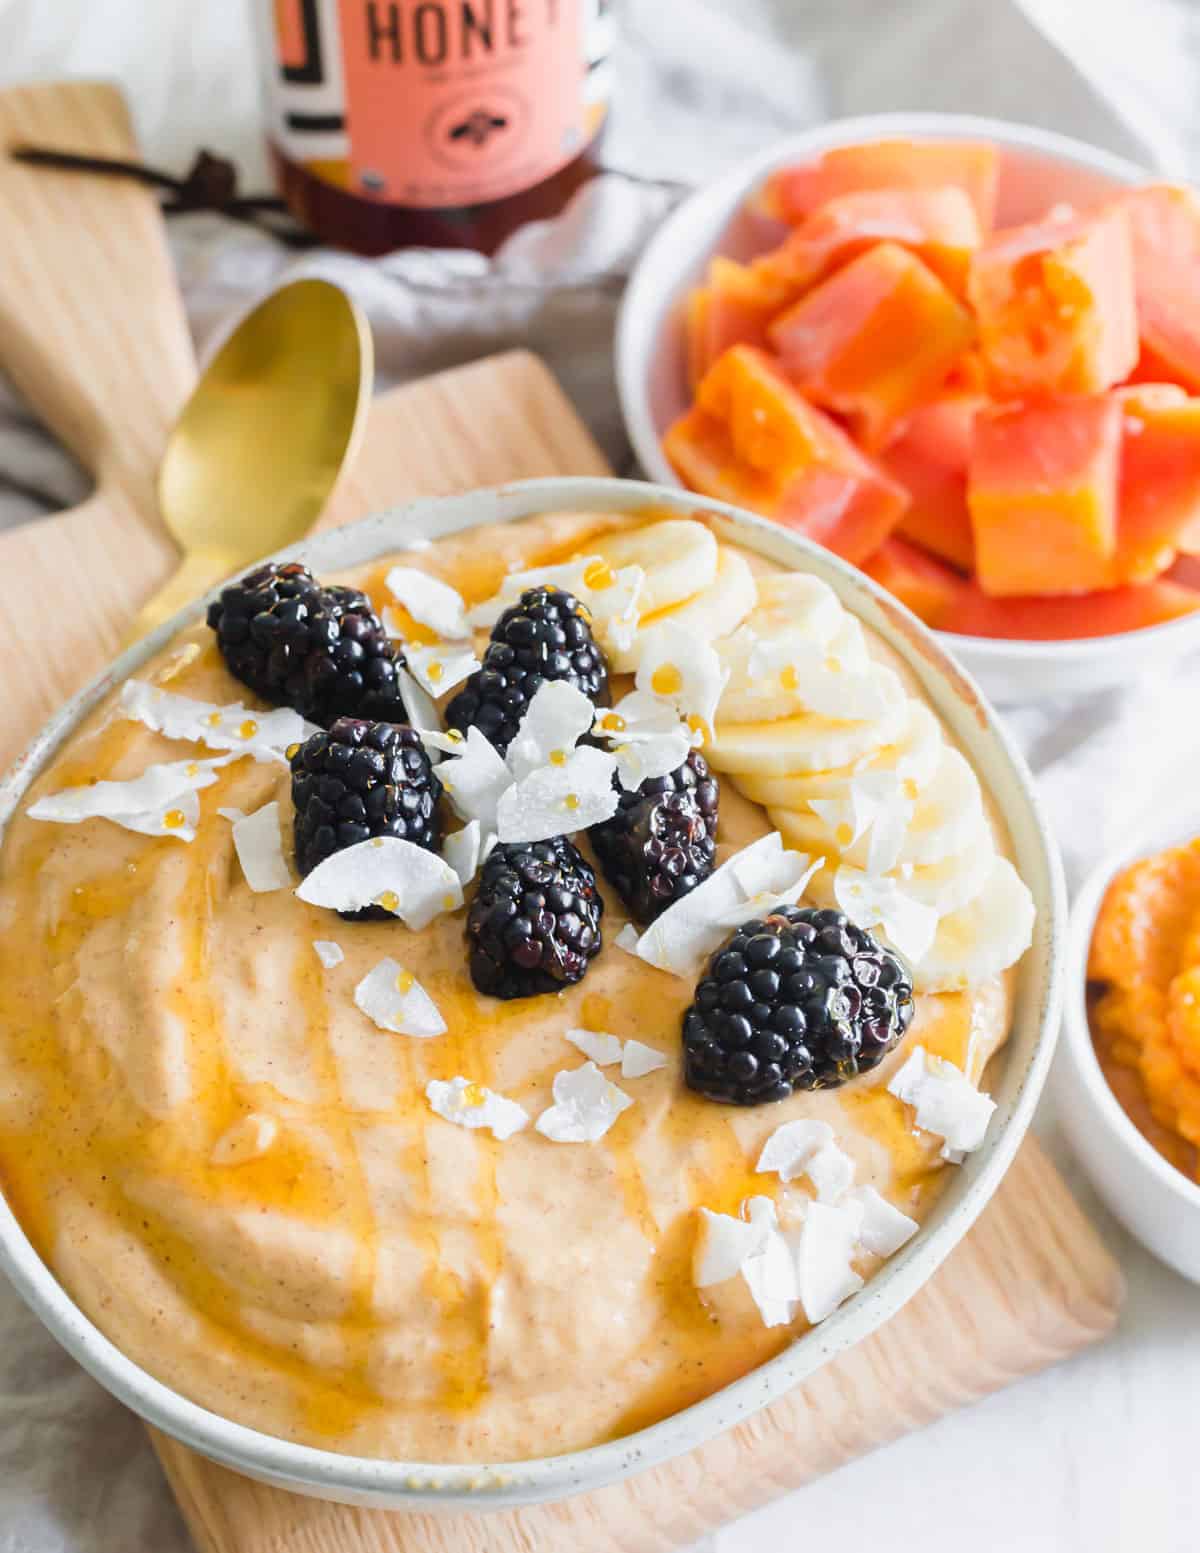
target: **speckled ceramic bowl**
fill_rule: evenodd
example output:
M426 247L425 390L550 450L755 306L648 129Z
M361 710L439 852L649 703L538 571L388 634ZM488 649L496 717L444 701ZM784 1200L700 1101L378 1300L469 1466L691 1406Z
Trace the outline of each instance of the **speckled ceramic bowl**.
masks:
M584 478L535 481L402 507L321 536L284 554L322 572L368 564L418 536L434 537L559 509L627 510L651 505L689 516L701 505L730 539L785 566L811 572L831 585L847 607L901 655L989 788L1010 833L1018 869L1032 891L1038 912L1033 944L1021 967L1010 1041L988 1078L998 1108L985 1143L956 1174L918 1235L849 1302L775 1358L699 1403L625 1438L574 1453L516 1463L436 1464L358 1458L290 1443L218 1417L162 1384L125 1357L77 1308L36 1254L10 1209L0 1199L0 1266L50 1331L102 1385L153 1425L214 1460L254 1478L303 1494L376 1507L496 1508L553 1499L602 1486L696 1446L781 1396L835 1355L876 1330L916 1292L965 1234L999 1183L1028 1125L1050 1063L1059 1018L1064 898L1060 864L1024 764L975 688L916 619L846 563L773 525L720 503L702 503L678 490L614 480ZM134 672L202 611L199 601L125 654L56 716L0 785L0 827L7 823L32 779L102 696Z

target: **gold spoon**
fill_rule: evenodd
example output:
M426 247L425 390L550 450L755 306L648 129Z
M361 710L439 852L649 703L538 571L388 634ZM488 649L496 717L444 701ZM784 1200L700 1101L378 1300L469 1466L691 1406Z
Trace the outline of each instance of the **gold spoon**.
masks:
M337 286L319 279L302 279L283 286L247 315L221 347L195 387L169 437L159 472L157 489L162 520L183 553L177 571L140 611L127 640L140 638L201 593L254 560L300 539L318 518L343 467L357 449L370 400L373 377L373 347L368 323L355 303Z

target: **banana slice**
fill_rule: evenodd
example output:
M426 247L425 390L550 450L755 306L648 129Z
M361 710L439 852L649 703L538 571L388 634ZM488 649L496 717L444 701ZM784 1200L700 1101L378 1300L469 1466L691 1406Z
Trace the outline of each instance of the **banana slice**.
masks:
M760 633L755 624L761 613L756 609L736 633L717 644L717 651L730 676L719 710L728 721L749 722L789 716L805 710L852 719L874 716L876 709L870 673L873 664L860 623L844 612L835 632L825 640L808 636L802 626L773 627Z
M643 616L683 602L713 585L718 573L718 544L710 530L699 522L681 519L652 523L640 528L611 534L589 542L585 548L588 555L599 555L614 571L632 565L640 566L646 574L639 603Z
M753 573L744 558L728 548L719 547L716 575L711 585L683 601L660 611L642 614L637 631L629 648L610 652L610 668L619 673L636 672L640 662L640 642L644 632L658 625L670 623L686 631L699 641L709 643L734 631L754 607L758 593Z
M902 862L894 871L903 889L916 900L932 907L942 914L956 912L974 901L987 884L996 853L992 833L981 809L977 816L975 828L966 836L960 850L937 861L922 865Z
M919 794L914 813L906 833L900 859L915 864L930 864L961 852L978 830L978 822L983 814L982 793L975 772L958 750L945 745L941 760L931 781Z
M895 771L900 778L912 781L919 790L929 783L938 765L944 747L940 725L936 717L925 704L913 698L907 704L905 725L894 743L885 745L862 760L836 768L783 776L764 776L748 773L738 776L738 786L748 798L763 805L803 810L811 799L837 799L846 797L851 779L865 771Z
M876 838L885 847L891 847L880 868L878 856L873 858L870 833L851 840L814 813L771 806L766 809L770 820L790 848L825 858L830 867L846 864L869 873L886 873L914 900L943 914L955 912L970 904L986 886L995 856L993 838L981 809L978 815L977 827L963 833L963 848L934 862L920 865L894 859L898 849L892 836Z
M714 768L738 776L745 773L758 777L784 777L849 765L885 745L893 743L906 725L908 698L898 677L887 666L877 665L873 671L883 688L883 706L878 716L866 721L850 722L808 713L771 721L747 723L719 723L704 751Z
M832 639L845 620L851 618L830 586L817 578L802 572L768 573L758 578L758 596L755 608L747 622L760 638L769 638L784 630L795 630L805 637L823 645Z
M788 849L804 851L814 856L823 856L829 865L834 866L842 862L856 860L866 847L850 846L847 839L843 846L828 825L814 813L771 806L767 811L770 822L780 833Z
M996 854L985 887L969 905L940 919L932 946L922 958L916 970L916 984L925 991L948 990L985 981L1015 963L1030 945L1035 914L1033 901L1029 891L1008 860Z

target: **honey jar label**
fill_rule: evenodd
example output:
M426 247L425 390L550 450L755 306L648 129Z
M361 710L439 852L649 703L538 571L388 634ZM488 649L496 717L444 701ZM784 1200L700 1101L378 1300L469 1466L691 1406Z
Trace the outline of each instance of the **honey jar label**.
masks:
M599 129L606 108L611 18L603 0L266 0L272 131L283 152L315 175L370 201L416 208L456 207L497 201L539 184L578 156Z

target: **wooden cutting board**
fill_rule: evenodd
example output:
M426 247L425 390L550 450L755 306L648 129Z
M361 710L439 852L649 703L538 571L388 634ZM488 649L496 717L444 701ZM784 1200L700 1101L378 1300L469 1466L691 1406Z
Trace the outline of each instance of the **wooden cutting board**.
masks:
M1029 1140L976 1227L930 1282L887 1326L768 1409L698 1450L629 1481L552 1506L486 1515L429 1515L353 1510L265 1488L208 1462L160 1435L151 1437L201 1553L527 1553L531 1549L594 1553L672 1553L731 1519L1102 1337L1114 1323L1122 1293L1120 1273L1035 1141ZM137 607L170 571L173 550L158 525L151 479L166 430L194 376L191 348L153 200L139 188L14 167L0 158L0 359L36 409L96 476L96 492L75 511L0 535L6 695L0 727L0 765L7 765L56 705L104 665ZM547 371L530 355L513 352L384 395L373 408L364 449L322 519L325 527L404 500L537 475L605 473L603 458ZM127 156L134 150L125 107L113 89L77 83L0 93L0 148L24 139ZM49 600L61 626L48 636L41 627Z

